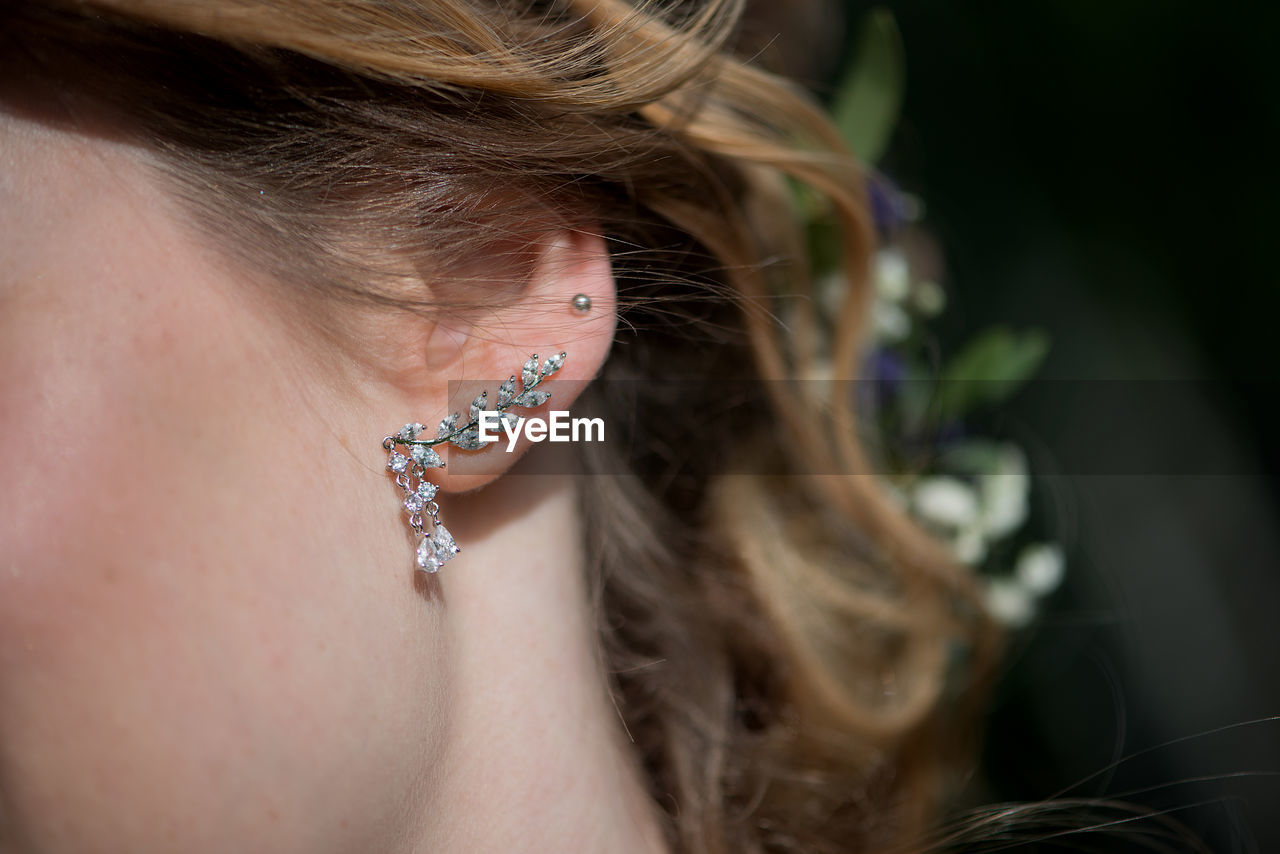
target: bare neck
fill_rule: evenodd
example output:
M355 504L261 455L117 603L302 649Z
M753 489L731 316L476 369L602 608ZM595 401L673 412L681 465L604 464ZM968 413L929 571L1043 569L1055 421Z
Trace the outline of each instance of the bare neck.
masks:
M518 468L477 494L449 497L449 526L466 550L424 589L432 607L444 609L440 664L447 668L438 764L429 771L431 795L420 817L417 851L499 851L666 852L653 805L641 782L641 773L605 684L582 566L580 521L575 491L569 477L518 476Z

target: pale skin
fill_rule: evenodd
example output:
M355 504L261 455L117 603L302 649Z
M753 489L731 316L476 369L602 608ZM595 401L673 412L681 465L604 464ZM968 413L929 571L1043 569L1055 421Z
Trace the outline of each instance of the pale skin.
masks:
M489 477L440 478L442 516L464 550L435 577L414 573L411 537L380 441L409 420L432 424L458 404L445 399L448 379L506 377L531 353L569 352L555 387L556 404L567 407L606 357L613 330L613 282L599 237L565 234L547 244L525 308L513 307L483 328L441 330L422 320L386 320L361 366L342 376L249 280L185 223L162 185L128 145L0 108L0 582L0 851L29 853L378 852L661 851L660 834L595 651L572 478L513 476L514 453ZM576 293L589 294L594 309L584 318L569 306Z

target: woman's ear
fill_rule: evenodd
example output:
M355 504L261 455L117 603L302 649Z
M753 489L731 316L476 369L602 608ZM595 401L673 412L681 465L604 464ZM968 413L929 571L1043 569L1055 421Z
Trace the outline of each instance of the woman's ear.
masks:
M399 397L407 407L387 424L389 434L414 421L425 425L424 438L436 439L438 424L452 413L460 413L459 428L468 422L471 404L482 391L487 393L487 406L494 410L501 384L514 375L516 396L523 390L522 366L535 354L543 365L547 358L564 352L563 366L537 386L551 397L534 407L513 406L507 411L522 417L549 420L553 411L569 410L573 402L598 373L610 351L616 324L616 288L604 239L596 233L563 229L545 235L525 251L512 254L508 270L499 254L485 263L486 277L510 277L492 284L494 291L504 291L490 302L464 312L446 311L406 332L418 357L399 371ZM529 441L522 436L508 453L509 435L500 425L489 431L500 439L478 450L463 450L448 442L434 446L447 465L428 470L428 477L444 491L455 492L478 488L505 471L528 449ZM483 288L471 301L484 304Z

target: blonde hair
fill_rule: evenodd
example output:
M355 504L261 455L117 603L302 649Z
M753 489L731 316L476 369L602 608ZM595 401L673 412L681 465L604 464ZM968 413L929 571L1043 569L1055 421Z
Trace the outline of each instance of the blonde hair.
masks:
M620 712L646 768L674 850L692 852L914 850L969 773L978 714L1000 642L967 571L888 498L859 440L852 396L793 381L829 374L836 381L856 379L869 294L867 268L874 241L859 167L813 100L791 84L733 57L728 48L743 0L633 5L617 0L492 3L456 0L391 4L326 0L89 0L11 6L11 36L44 69L144 141L200 222L234 251L301 289L336 342L349 330L330 305L432 311L483 310L483 290L422 299L378 264L381 247L439 276L463 267L481 245L530 234L530 223L602 228L611 245L625 322L602 380L680 377L699 363L699 376L647 399L622 400L606 381L590 392L582 407L635 414L633 475L620 475L607 447L588 460L582 502L603 653ZM815 314L797 207L797 186L820 199L844 236L842 268L851 286L833 323ZM703 405L727 379L750 381L741 404L725 412ZM692 412L719 441L713 452L689 440Z

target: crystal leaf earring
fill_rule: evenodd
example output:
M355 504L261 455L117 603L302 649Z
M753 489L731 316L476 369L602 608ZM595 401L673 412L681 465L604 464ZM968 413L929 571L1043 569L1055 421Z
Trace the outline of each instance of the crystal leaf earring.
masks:
M466 423L459 425L461 414L456 412L443 419L437 427L435 440L420 438L426 428L420 423L406 424L397 435L384 438L382 445L390 454L387 466L396 476L395 480L404 492L403 505L409 515L409 524L417 538L416 565L420 569L432 574L460 551L451 534L439 519L440 508L434 500L438 488L426 478L426 469L447 466L433 446L448 443L464 451L482 450L488 445L479 439L479 420L482 412L497 412L502 422L512 429L519 423L519 416L509 411L512 407L531 408L540 406L549 399L551 392L536 388L547 378L559 371L567 354L562 352L546 359L540 366L537 353L525 362L520 373L521 391L516 391L517 376L512 375L498 387L493 408L488 406L488 391L483 391L471 402ZM424 528L426 515L433 521L430 535Z

